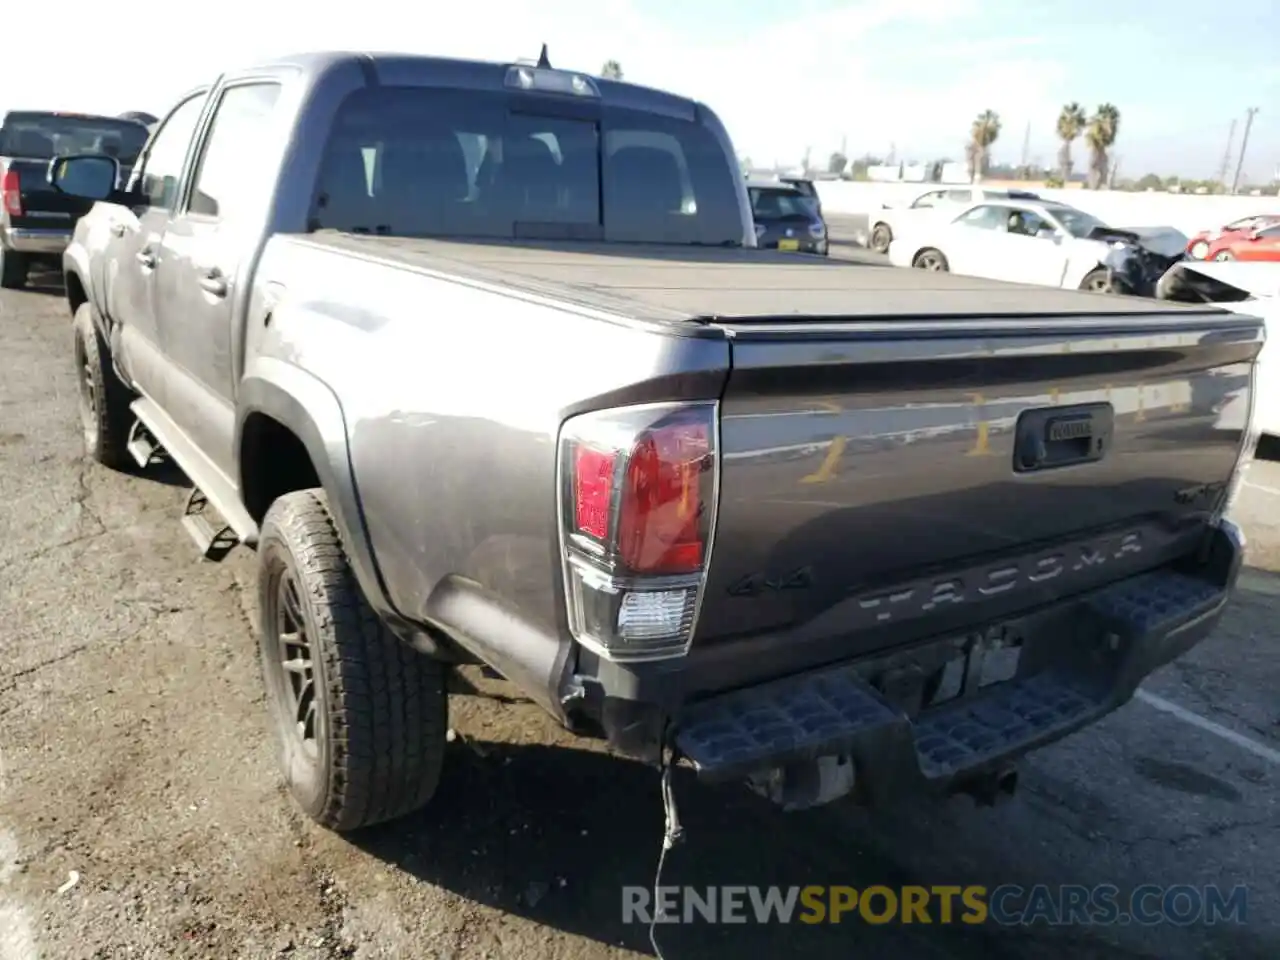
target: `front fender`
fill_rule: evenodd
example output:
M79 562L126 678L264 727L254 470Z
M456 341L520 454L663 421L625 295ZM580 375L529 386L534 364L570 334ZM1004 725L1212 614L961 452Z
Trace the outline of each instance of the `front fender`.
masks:
M392 606L368 536L363 508L351 462L346 421L340 402L327 384L301 368L274 358L256 357L240 384L233 450L237 450L237 472L241 490L246 486L245 466L240 454L246 421L255 413L267 415L294 433L305 446L330 504L332 513L355 576L366 599L382 619L417 646L430 648L432 644Z

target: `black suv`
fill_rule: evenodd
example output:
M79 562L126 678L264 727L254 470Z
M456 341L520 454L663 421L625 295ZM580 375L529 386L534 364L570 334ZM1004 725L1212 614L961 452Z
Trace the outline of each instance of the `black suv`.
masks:
M758 245L763 248L823 255L828 255L827 227L815 195L811 196L798 186L780 181L749 181L747 186L753 214Z

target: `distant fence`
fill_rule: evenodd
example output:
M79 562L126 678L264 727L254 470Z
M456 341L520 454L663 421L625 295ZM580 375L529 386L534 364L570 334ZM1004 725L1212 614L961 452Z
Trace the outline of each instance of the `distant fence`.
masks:
M1271 213L1280 215L1280 197L1220 196L1070 189L1032 189L1046 199L1060 200L1095 216L1114 227L1137 226L1170 226L1189 235L1251 215ZM905 205L924 192L944 188L944 184L818 181L816 185L825 211L833 213L869 215L884 204Z

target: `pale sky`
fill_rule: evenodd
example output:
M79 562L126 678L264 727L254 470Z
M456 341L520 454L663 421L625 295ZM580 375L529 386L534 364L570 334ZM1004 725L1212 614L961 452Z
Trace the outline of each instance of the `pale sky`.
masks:
M597 72L607 58L620 60L626 79L702 99L721 115L740 153L759 163L798 162L808 146L822 160L846 138L851 156L897 148L900 159L961 158L970 120L984 108L1000 112L1005 129L993 152L997 161L1019 162L1027 126L1031 123L1031 157L1051 164L1056 153L1055 118L1062 103L1076 99L1088 109L1109 99L1123 116L1115 152L1124 176L1153 172L1215 177L1233 116L1240 118L1232 155L1238 156L1246 107L1259 106L1246 156L1245 175L1257 182L1271 179L1280 156L1280 1L1236 0L1217 8L1200 0L1119 3L1100 0L691 0L418 0L361 0L337 5L287 3L282 0L224 0L197 4L151 3L131 14L117 3L64 0L41 15L56 25L56 43L16 41L4 44L0 107L115 113L138 108L161 116L182 90L214 78L223 70L275 55L320 49L395 51L507 61L536 55L545 40L554 66ZM1214 9L1231 10L1229 22L1215 16Z

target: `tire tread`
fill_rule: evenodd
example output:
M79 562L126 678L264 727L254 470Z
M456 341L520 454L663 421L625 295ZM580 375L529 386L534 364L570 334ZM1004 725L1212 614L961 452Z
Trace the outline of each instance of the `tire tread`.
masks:
M331 764L323 774L328 780L323 808L312 815L320 824L337 831L348 831L401 817L426 805L437 788L443 764L448 719L446 665L418 652L391 633L364 598L352 572L323 490L306 490L283 495L270 508L262 528L276 528L294 560L313 615L317 634L312 644L312 655L322 657L327 699Z

